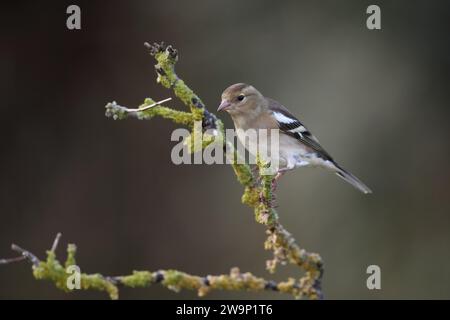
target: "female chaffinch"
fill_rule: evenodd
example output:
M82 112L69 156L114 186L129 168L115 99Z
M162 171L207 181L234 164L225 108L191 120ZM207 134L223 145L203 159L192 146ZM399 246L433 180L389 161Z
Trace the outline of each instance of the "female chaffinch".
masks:
M217 111L225 111L229 113L238 132L247 131L249 129L274 129L279 131L279 161L280 167L274 181L276 182L281 175L287 171L300 167L309 166L314 166L323 167L330 170L362 192L367 194L372 192L366 185L353 175L342 168L333 159L321 146L318 141L305 126L282 105L275 100L265 97L256 89L250 85L242 83L238 83L230 86L222 93L222 101ZM244 139L238 133L238 137L242 144L248 148Z

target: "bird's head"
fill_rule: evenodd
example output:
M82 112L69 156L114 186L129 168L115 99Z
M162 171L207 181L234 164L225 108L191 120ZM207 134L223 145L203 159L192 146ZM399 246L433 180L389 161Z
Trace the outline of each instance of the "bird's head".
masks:
M256 89L252 86L247 84L242 83L238 83L230 86L222 93L220 107L219 105L218 111L225 111L232 115L236 115L253 111L261 107L261 103L264 99L263 95Z

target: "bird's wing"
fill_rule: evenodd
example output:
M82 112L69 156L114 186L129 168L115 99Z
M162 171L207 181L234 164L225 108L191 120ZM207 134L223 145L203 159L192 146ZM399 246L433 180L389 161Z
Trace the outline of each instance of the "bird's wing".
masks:
M318 141L304 125L282 105L276 101L270 98L266 98L269 102L269 109L277 121L280 131L296 139L307 146L314 150L320 157L326 160L332 160L332 158L324 149L319 143Z

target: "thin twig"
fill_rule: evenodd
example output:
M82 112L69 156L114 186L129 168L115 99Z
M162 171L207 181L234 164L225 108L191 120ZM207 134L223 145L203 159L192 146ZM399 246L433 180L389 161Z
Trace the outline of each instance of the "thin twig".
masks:
M34 266L38 266L40 262L40 261L35 255L28 251L14 244L12 244L11 247L12 250L18 252L25 258L31 262Z
M292 279L282 282L277 282L254 276L252 273L241 273L238 268L232 268L229 274L198 276L175 270L141 271L134 271L132 275L118 276L104 276L100 274L81 274L81 288L86 289L92 289L102 291L106 291L112 299L117 299L119 292L118 287L148 287L154 284L159 284L169 289L177 292L182 289L193 290L197 290L199 296L204 296L209 292L213 290L242 291L269 291L290 294L299 298L302 294L302 287L301 283ZM68 274L60 271L65 269L62 264L57 260L54 252L61 237L59 232L56 237L51 250L47 251L47 261L41 261L33 254L29 251L21 248L13 244L12 249L21 253L22 257L0 260L2 262L8 263L16 261L28 260L33 266L33 273L36 278L42 280L49 280L55 283L58 288L66 289L67 278ZM71 252L71 245L68 245L68 252ZM70 259L75 259L73 250L72 255ZM62 283L64 287L60 287Z
M145 107L141 108L133 108L135 109L129 108L125 108L124 106L123 110L127 112L138 112L146 110L156 106L172 100L170 97L165 99L154 103Z
M27 258L24 256L19 256L19 257L3 259L0 259L0 265L4 265L17 262L25 260Z
M60 239L62 235L61 233L57 233L57 234L53 243L51 250L53 252L55 252L58 246L59 242Z

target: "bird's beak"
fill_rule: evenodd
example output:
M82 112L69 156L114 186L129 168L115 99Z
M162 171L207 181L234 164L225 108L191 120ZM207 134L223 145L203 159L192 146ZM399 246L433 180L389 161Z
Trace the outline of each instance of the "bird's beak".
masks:
M231 103L230 102L226 100L222 100L220 105L219 106L217 110L219 112L225 110L227 110L231 105Z

